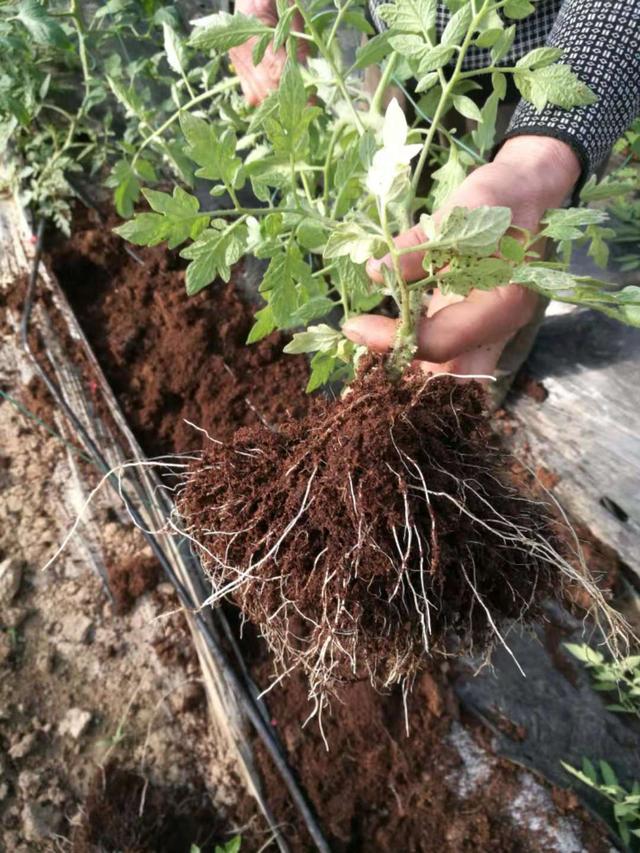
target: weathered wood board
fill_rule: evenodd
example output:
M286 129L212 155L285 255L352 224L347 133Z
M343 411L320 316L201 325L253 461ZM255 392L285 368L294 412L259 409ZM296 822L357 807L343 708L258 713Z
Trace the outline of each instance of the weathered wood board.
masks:
M596 312L577 309L555 313L552 309L544 322L526 366L527 372L544 386L549 396L541 403L527 396L518 397L509 407L521 422L535 462L558 475L559 480L553 491L560 501L576 519L588 525L595 536L614 548L631 568L640 575L640 329L630 328Z

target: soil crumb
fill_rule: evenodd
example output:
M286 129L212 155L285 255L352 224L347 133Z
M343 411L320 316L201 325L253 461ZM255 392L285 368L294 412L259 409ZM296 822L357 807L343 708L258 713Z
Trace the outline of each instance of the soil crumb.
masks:
M241 295L237 284L242 269L238 266L230 283L217 282L194 297L185 295L184 263L177 254L160 247L136 251L136 258L125 251L124 241L111 231L117 220L97 225L87 213L77 218L71 238L51 248L48 261L66 293L116 395L127 413L130 424L149 456L200 448L204 437L184 420L204 428L217 439L229 439L237 427L267 421L270 425L305 414L310 399L303 392L309 374L305 358L283 354L284 338L277 333L252 346L245 345L255 310Z
M161 578L160 567L156 558L151 554L137 554L132 557L121 562L110 563L107 567L109 588L114 598L114 609L119 615L129 612L141 595L156 588Z
M281 672L297 664L309 675L311 696L321 706L337 682L369 677L380 688L412 678L428 651L466 652L496 639L499 620L536 617L539 603L550 594L562 598L562 575L551 547L554 537L546 505L517 489L504 457L491 444L482 388L418 373L403 383L390 383L382 366L371 365L361 373L348 395L336 403L318 399L306 419L284 425L276 432L260 427L239 431L230 444L210 443L201 462L194 463L178 505L196 542L207 543L200 553L216 590L230 590L245 616L260 627Z

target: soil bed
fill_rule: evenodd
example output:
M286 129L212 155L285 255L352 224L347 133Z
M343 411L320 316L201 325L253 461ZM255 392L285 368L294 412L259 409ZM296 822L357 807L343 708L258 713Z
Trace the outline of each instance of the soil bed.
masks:
M409 737L405 732L405 713L399 688L380 696L365 680L345 685L323 723L331 751L327 752L317 726L301 727L310 711L307 680L300 671L272 689L267 698L270 712L301 782L310 796L335 851L414 851L456 853L467 850L498 851L609 850L602 828L589 819L573 798L539 785L531 795L532 777L491 756L487 735L476 726L460 725L458 705L448 682L448 667L444 663L420 674L408 699ZM255 426L264 418L274 425L309 412L310 400L304 394L305 361L280 354L281 342L274 336L254 349L243 346L253 313L230 286L217 285L187 300L181 266L173 254L157 249L140 251L144 266L138 264L104 225L80 218L71 240L52 249L51 262L143 448L151 454L202 447L203 437L183 423L185 417L207 430L212 437L228 442L240 426ZM257 743L256 749L270 802L296 853L312 848L267 757ZM250 626L245 632L244 649L256 682L265 687L273 674L273 659ZM524 803L527 815L537 816L537 830L515 810L515 803ZM336 508L326 508L335 518ZM457 534L451 524L450 539Z

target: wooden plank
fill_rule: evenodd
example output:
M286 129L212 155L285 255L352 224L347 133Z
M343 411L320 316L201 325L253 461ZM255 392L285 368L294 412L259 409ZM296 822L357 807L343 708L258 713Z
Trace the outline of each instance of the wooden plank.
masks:
M616 549L624 561L640 575L640 330L625 326L596 312L579 309L572 309L546 317L525 369L537 381L543 383L548 395L542 404L523 394L509 406L523 426L524 439L529 443L535 464L544 466L560 478L553 492L573 516L587 525L596 537Z

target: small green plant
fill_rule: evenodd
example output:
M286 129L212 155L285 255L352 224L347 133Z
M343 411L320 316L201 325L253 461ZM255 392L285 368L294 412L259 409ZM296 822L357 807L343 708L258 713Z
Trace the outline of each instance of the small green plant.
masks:
M209 102L207 118L194 101L175 112L186 142L184 154L215 196L227 194L232 206L221 211L202 210L197 198L179 186L171 193L144 191L150 208L116 230L137 245L186 245L180 254L187 260L187 291L194 294L218 278L229 280L231 266L247 253L269 261L260 289L264 302L248 340L253 343L276 329L308 328L295 336L287 351L312 353L310 390L330 380L351 375L361 350L320 320L336 310L343 320L371 309L388 296L396 303L400 320L390 368L397 377L415 354L416 325L424 293L437 287L444 293L461 294L516 282L549 297L591 306L634 325L640 325L640 288L631 286L615 293L597 280L571 275L566 262L571 241L587 240L602 257L604 211L587 209L549 210L540 235L562 243L564 261L547 264L535 251L535 235L514 229L509 208L453 209L438 223L431 214L493 145L497 109L511 78L524 98L541 110L548 103L567 108L592 103L595 97L562 60L562 49L536 48L512 66L502 64L515 36L517 22L535 10L527 0L448 0L453 16L438 43L435 36L436 2L401 1L378 9L390 30L375 36L348 61L337 36L347 7L329 8L319 0L295 0L292 6L280 2L280 22L274 28L246 15L220 12L198 21L189 44L224 64L226 51L254 37L256 62L271 41L289 54L279 88L256 109L246 108L237 87ZM426 237L424 261L424 278L411 284L402 278L399 260L403 250L395 247L393 236L419 220ZM396 100L383 111L383 95L391 81L400 86L410 77L418 79L417 119L409 126ZM382 285L371 285L364 271L365 260L388 253L392 262ZM476 130L462 141L449 130L445 118L453 110L476 123ZM473 45L489 48L492 56L484 69L462 71L465 54ZM348 26L370 34L361 0L348 2ZM382 66L382 78L375 93L366 91L360 71L375 63ZM480 107L469 96L481 78L491 80L491 92ZM294 58L299 41L309 45L311 56L303 67ZM419 191L427 168L432 172L433 188L425 198ZM258 203L245 206L238 195L249 184ZM293 10L300 14L303 28L293 31Z
M612 811L618 835L625 848L630 849L633 838L640 838L640 782L634 782L630 792L621 786L613 769L607 761L598 761L598 768L588 758L583 758L581 770L576 768L564 762L560 762L565 770L590 788L596 791L613 805Z
M101 5L72 0L21 0L0 5L0 16L0 155L9 150L12 171L7 182L21 192L23 202L32 208L36 216L46 217L67 233L70 225L70 200L76 193L76 183L81 174L101 180L105 170L112 170L107 183L114 191L115 208L123 216L130 216L142 185L174 173L188 184L193 179L178 145L168 133L159 143L149 139L155 123L192 96L191 78L207 79L217 71L208 62L189 72L191 54L181 33L183 26L175 7L159 0L112 0ZM145 146L145 156L137 156L134 168L129 165L133 153Z
M640 655L632 655L615 659L607 660L604 655L586 644L573 644L569 643L564 646L573 656L582 662L589 671L593 679L593 690L617 694L617 702L606 706L609 710L640 715Z

